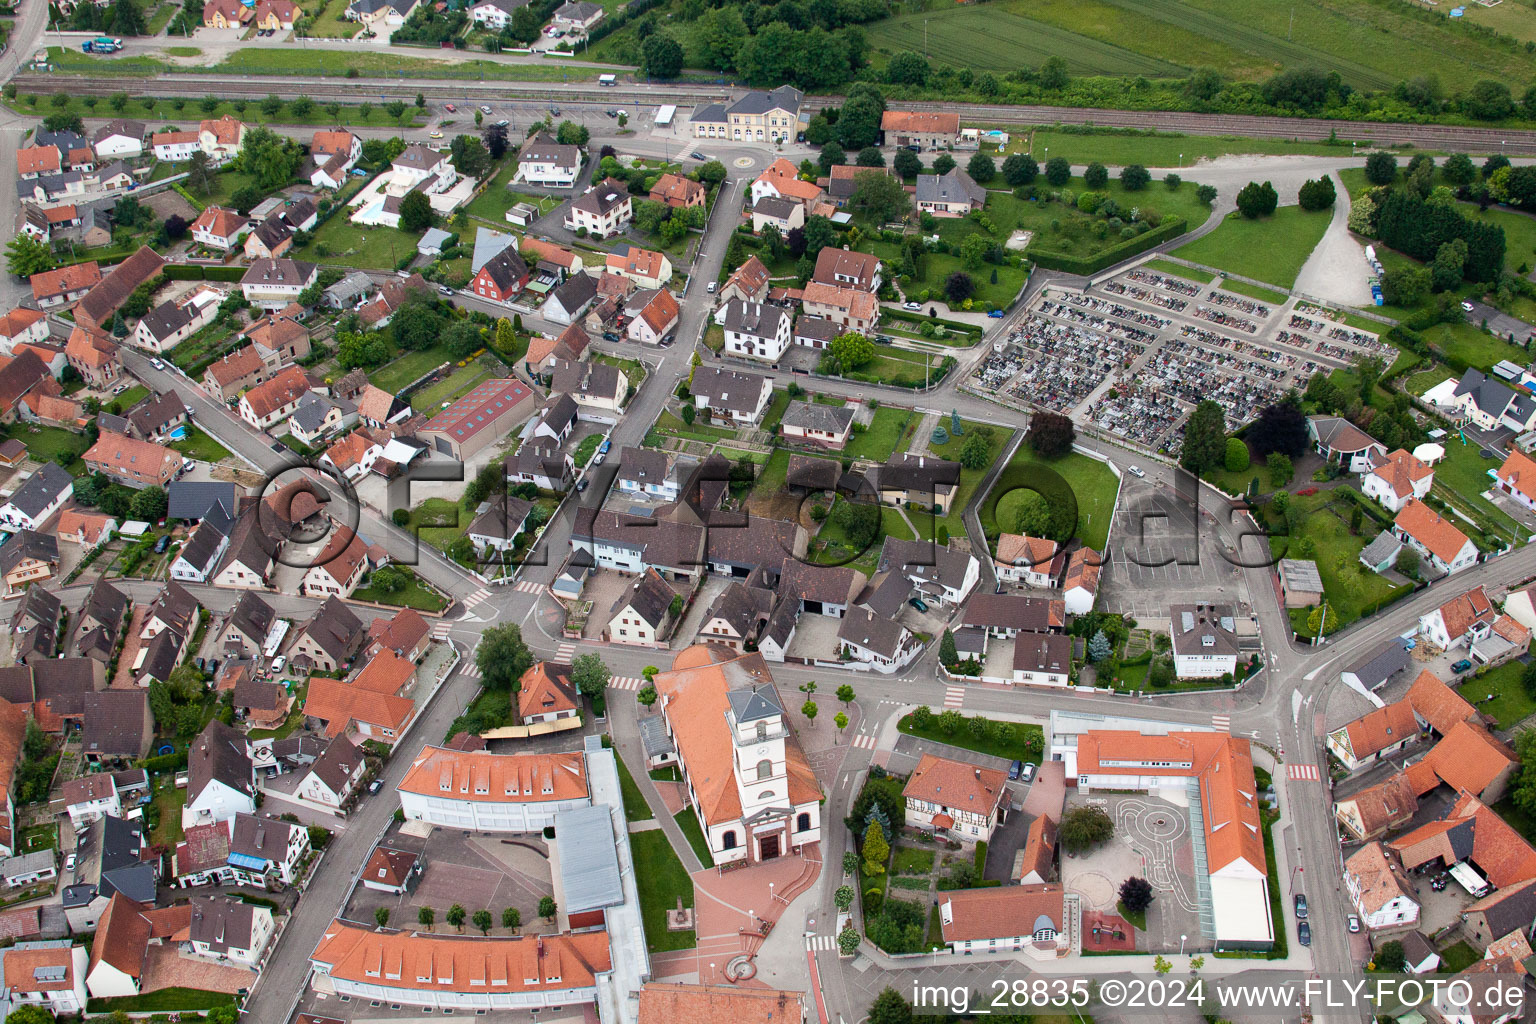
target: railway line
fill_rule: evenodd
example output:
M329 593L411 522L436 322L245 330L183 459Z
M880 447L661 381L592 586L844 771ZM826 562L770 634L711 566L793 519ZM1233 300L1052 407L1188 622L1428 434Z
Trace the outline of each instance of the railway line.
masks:
M622 106L673 104L685 107L728 99L732 90L724 86L637 84L603 87L593 83L534 83L473 79L379 79L308 76L273 77L200 74L172 74L157 76L88 76L24 73L12 79L21 91L105 96L122 91L167 98L219 95L229 97L297 97L322 95L339 100L413 100L418 91L437 101L525 100ZM904 108L927 111L959 111L964 122L1005 126L1089 125L1203 135L1318 140L1333 138L1385 146L1410 145L1433 150L1536 155L1536 131L1433 124L1419 124L1162 111L1135 111L1074 107L961 104L921 101L901 104ZM840 97L808 96L807 107L813 110L842 102Z

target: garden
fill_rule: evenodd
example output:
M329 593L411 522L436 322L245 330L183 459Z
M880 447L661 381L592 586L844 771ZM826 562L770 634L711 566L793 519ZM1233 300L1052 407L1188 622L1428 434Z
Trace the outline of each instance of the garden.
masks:
M1119 490L1119 480L1104 462L1073 451L1057 459L1043 459L1025 443L1020 445L978 510L984 532L991 542L1002 532L1016 532L1020 506L1037 494L1035 487L1050 489L1053 478L1040 476L1042 469L1064 481L1076 498L1078 516L1073 534L1090 547L1103 552L1106 545Z

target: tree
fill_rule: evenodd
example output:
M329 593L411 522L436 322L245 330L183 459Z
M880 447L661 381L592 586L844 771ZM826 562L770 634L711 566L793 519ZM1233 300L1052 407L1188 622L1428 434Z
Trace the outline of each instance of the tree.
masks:
M519 626L513 623L485 628L476 652L476 665L482 677L483 685L490 689L513 690L517 681L534 663L534 656L523 640ZM375 579L382 570L374 572Z
M493 124L484 128L481 135L486 148L493 160L499 160L508 152L509 144L507 127L499 124Z
M1051 412L1040 412L1032 415L1026 440L1031 450L1044 459L1059 459L1070 453L1075 439L1075 428L1071 419L1063 414Z
M448 910L445 916L446 922L451 926L461 931L463 923L467 915L465 908L460 904L454 903Z
M1367 157L1365 165L1365 176L1372 185L1387 185L1392 183L1397 175L1398 166L1396 158L1391 153L1382 151L1374 151Z
M1126 191L1139 191L1145 188L1151 181L1151 175L1143 165L1133 164L1125 167L1121 172L1120 179L1122 185Z
M145 34L145 26L142 12L135 0L119 0L113 7L113 17L111 22L110 31L121 36L137 36Z
M1017 187L1031 184L1038 177L1039 169L1038 165L1032 157L1024 154L1012 154L1003 161L1001 170L1007 184L1013 187Z
M897 990L887 986L876 998L871 1006L865 1024L912 1024L914 1018L912 1008Z
M1333 206L1336 200L1336 190L1331 176L1325 174L1316 179L1304 182L1299 191L1298 202L1303 210L1312 211L1319 211Z
M851 924L847 924L839 934L836 941L841 955L851 957L857 951L860 941L860 934Z
M1191 472L1200 475L1221 465L1224 456L1226 433L1222 407L1213 400L1204 400L1197 405L1186 424L1179 464Z
M1164 178L1164 184L1168 191L1176 191L1182 186L1182 179L1179 174L1170 172Z
M994 248L994 244L988 236L980 233L975 233L966 236L961 243L959 253L963 265L969 270L977 270L981 268Z
M52 250L48 245L29 234L21 233L16 235L7 245L8 268L13 275L24 278L53 269L57 266Z
M947 174L956 167L956 162L952 155L948 153L942 153L936 157L932 165L932 170L935 175L941 176Z
M862 850L864 861L864 871L866 875L882 875L886 869L886 863L890 853L890 848L882 828L878 821L870 821L866 830Z
M1408 546L1404 546L1399 552L1394 563L1394 568L1405 576L1414 577L1418 576L1420 565L1420 559L1416 550Z
M611 677L611 672L600 656L593 654L585 654L575 658L572 663L571 674L572 682L580 693L591 698L595 698L603 693L607 686Z
M829 343L828 350L837 363L842 372L855 371L867 365L874 360L876 354L873 342L865 335L855 332L848 332L837 336Z
M1071 165L1064 157L1057 157L1047 160L1045 173L1048 183L1058 187L1066 185L1071 179Z
M1240 472L1247 469L1251 463L1251 459L1248 447L1241 438L1234 437L1228 437L1225 444L1224 465L1229 472Z
M490 166L490 156L481 140L476 136L468 134L460 134L454 138L450 145L450 154L452 165L461 175L477 178L483 176Z
M1502 82L1487 79L1476 82L1463 100L1463 108L1467 114L1476 119L1490 121L1502 120L1509 117L1514 113L1515 105L1508 85Z
M236 168L255 178L255 187L264 192L271 192L289 183L295 175L304 156L294 141L277 134L265 126L247 126L236 162Z
M590 131L585 126L569 120L563 120L557 129L556 138L557 142L562 145L586 146L590 139Z
M905 179L912 179L922 172L923 166L921 159L916 154L905 148L900 148L896 153L892 162L892 166L897 175Z
M5 1018L6 1024L55 1024L56 1017L49 1011L40 1006L29 1004L19 1004Z
M1462 279L1467 258L1467 244L1464 239L1456 238L1440 244L1430 267L1431 287L1434 291L1445 291L1457 287Z
M400 230L413 233L422 232L433 225L434 215L430 202L426 194L418 191L411 191L400 202Z
M1444 180L1455 187L1463 187L1470 184L1476 177L1476 169L1468 155L1464 153L1456 153L1447 158L1441 170Z
M961 448L959 462L967 469L977 470L986 466L991 460L990 446L986 437L979 433L972 433L966 440Z
M1054 55L1049 57L1042 63L1037 71L1037 79L1042 89L1050 91L1059 91L1065 89L1070 82L1067 65L1065 59L1059 56Z
M501 924L503 928L514 930L520 927L521 923L520 912L519 908L509 907L502 910L501 917Z
M1250 182L1241 189L1236 198L1236 204L1239 211L1245 218L1255 219L1273 214L1278 205L1278 195L1271 183L1267 181L1261 185L1255 182Z
M870 171L855 173L853 191L848 198L848 206L853 210L865 213L875 225L901 220L912 208L911 198L897 178L887 174Z
M891 57L886 69L886 81L895 84L922 85L926 83L931 71L929 61L920 54L909 50L897 53Z
M557 905L552 896L547 895L540 898L537 910L539 916L547 920L555 917L557 912Z
M489 910L481 909L474 912L472 919L475 926L481 930L483 935L487 935L493 924L493 918Z
M842 710L835 713L833 721L839 733L847 727L849 721L848 717Z
M983 184L989 183L997 177L997 171L996 164L990 156L984 153L978 152L972 156L967 165L967 174L977 182Z
M868 168L885 168L885 157L877 146L866 146L859 151L856 161L857 166Z
M1086 167L1083 177L1084 183L1088 188L1096 190L1103 189L1108 183L1108 172L1106 167L1098 161L1093 161Z
M846 164L847 160L845 151L841 145L835 141L828 141L821 148L818 158L818 164L824 174L830 173L830 167Z
M389 908L381 906L376 909L374 914L378 927L382 928L387 926L390 915Z
M1111 642L1102 629L1093 634L1087 646L1087 654L1090 661L1099 662L1109 658L1112 652Z
M808 699L803 704L801 709L802 713L809 722L813 722L819 712L819 707L814 701Z
M1307 419L1301 408L1299 397L1293 392L1288 394L1280 401L1264 407L1248 431L1247 438L1249 445L1256 454L1263 455L1277 451L1290 457L1299 457L1308 450Z
M970 275L962 271L956 271L947 276L944 287L946 297L951 306L959 305L975 293L975 284Z
M1405 972L1407 968L1405 951L1402 942L1396 939L1386 941L1375 952L1372 958L1376 971L1382 973L1399 974Z
M841 109L836 126L838 139L845 150L855 151L876 143L879 137L883 106L875 97L865 93L848 98Z
M650 708L657 700L659 696L653 684L646 684L637 694L636 698L638 703L645 707Z
M435 912L432 907L424 906L419 908L418 913L418 923L429 931L432 930L435 918Z
M1294 472L1292 461L1289 457L1277 451L1273 451L1266 458L1266 467L1273 485L1278 488L1286 486L1292 479Z
M1081 854L1111 839L1114 834L1114 823L1103 809L1097 806L1082 806L1066 811L1059 824L1058 837L1063 849L1074 855Z
M1337 615L1331 604L1327 609L1326 618L1324 618L1322 607L1315 607L1307 617L1307 632L1309 636L1316 636L1319 632L1319 626L1321 625L1321 632L1326 635L1334 631L1337 627Z
M1125 880L1119 888L1119 899L1126 909L1133 913L1142 913L1150 906L1154 897L1154 891L1149 881L1144 878L1133 876Z
M133 518L154 523L164 518L168 507L168 498L165 490L158 486L150 486L137 491L132 500L130 506Z

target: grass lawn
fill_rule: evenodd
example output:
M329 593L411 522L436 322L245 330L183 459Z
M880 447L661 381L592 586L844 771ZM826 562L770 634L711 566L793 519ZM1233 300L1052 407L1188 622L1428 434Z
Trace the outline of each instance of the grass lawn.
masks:
M54 461L56 456L63 451L77 457L90 446L85 435L58 428L14 423L6 426L3 435L6 439L15 438L25 443L32 458L38 461Z
M484 361L478 361L468 366L458 369L447 377L411 395L411 405L416 411L431 415L443 405L448 404L472 390L476 385L492 376L492 371L484 365Z
M1272 305L1278 305L1284 303L1287 298L1286 294L1237 280L1227 279L1218 286L1224 291L1244 295Z
M189 426L187 436L181 440L170 443L170 447L190 458L211 463L217 463L230 457L231 453L223 446L209 435L195 427Z
M106 1014L119 1010L126 1012L160 1012L209 1010L215 1007L235 1004L233 994L183 988L170 987L126 997L91 999L88 1004L88 1012Z
M395 268L401 258L415 253L420 236L384 226L364 226L353 224L345 211L334 215L317 230L309 244L299 251L296 258L361 269L385 270Z
M1278 208L1272 217L1251 220L1235 211L1227 216L1220 227L1209 234L1175 250L1173 254L1179 257L1286 288L1293 286L1298 273L1326 230L1331 218L1331 211L1305 212L1298 205Z
M1369 516L1364 518L1359 536L1351 535L1348 524L1354 502L1346 497L1336 497L1329 491L1322 491L1315 495L1292 498L1292 502L1303 510L1301 537L1310 539L1316 551L1311 557L1317 563L1330 607L1337 615L1339 629L1359 618L1366 608L1391 596L1400 589L1365 567L1358 560L1359 553L1377 535L1378 527ZM1290 542L1285 537L1272 537L1271 546L1278 558ZM1289 553L1286 557L1301 557Z
M56 824L43 824L28 827L22 831L22 850L30 852L45 849L58 849L58 830Z
M1437 970L1438 974L1454 974L1481 960L1482 956L1471 946L1464 939L1439 950L1441 962Z
M1166 260L1155 258L1143 263L1144 269L1164 274L1183 278L1195 282L1208 284L1217 279L1215 275Z
M231 345L232 330L228 325L215 323L208 326L174 347L164 358L193 377L200 377L204 369L223 354L225 349Z
M686 837L695 854L704 867L713 867L714 863L708 844L697 816L692 807L686 807L673 818Z
M1418 371L1407 377L1406 388L1412 395L1421 397L1429 390L1436 385L1447 379L1456 379L1458 375L1453 373L1443 365L1436 364L1430 368Z
M131 117L153 121L157 129L169 124L187 128L203 119L217 119L226 115L237 117L246 123L305 124L328 127L336 125L394 127L410 125L420 119L422 113L409 106L401 118L391 117L381 103L373 102L367 117L363 116L359 105L338 104L334 117L329 109L330 104L317 104L304 118L294 114L287 103L275 116L268 117L257 102L221 100L211 112L204 110L200 101L181 101L181 108L177 109L175 100L152 97L132 97L121 112L99 104L94 108L86 106L81 97L72 97L64 112L88 118ZM57 109L50 103L26 104L24 96L5 103L23 114L54 113ZM75 49L73 54L93 63L86 66L87 72L99 72L107 65ZM170 47L173 56L197 56L200 52L196 47ZM116 60L109 65L115 70L124 61ZM153 58L128 58L148 63ZM190 50L195 52L176 54L174 50ZM156 168L172 166L161 161ZM177 170L186 170L185 165L176 165Z
M1468 219L1496 225L1504 230L1506 241L1505 267L1514 274L1522 264L1529 268L1536 263L1536 219L1524 214L1496 207L1481 211L1475 203L1463 202L1457 204L1457 211Z
M843 452L844 457L866 459L877 462L885 462L895 450L909 421L917 418L911 409L883 405L874 411L871 421L863 432L853 432Z
M758 473L753 489L755 493L764 498L770 498L783 492L786 482L788 461L791 455L786 449L778 448L772 452L771 456Z
M617 763L625 814L628 821L640 821L653 819L654 815L645 798L618 752L614 751L615 759Z
M693 948L697 944L696 933L692 930L674 932L667 929L665 915L677 905L679 898L686 909L694 906L694 891L692 881L662 829L631 833L629 838L635 863L645 868L635 873L649 951L654 952Z
M130 409L151 395L150 389L142 385L135 385L114 398L112 401L118 404L121 409L126 410Z
M676 765L670 765L661 768L651 769L648 773L649 777L654 781L665 782L681 782L681 777Z
M592 457L600 446L603 439L602 434L593 434L583 439L573 454L573 461L578 469L585 468Z
M1130 911L1123 902L1117 902L1116 912L1135 928L1144 931L1146 927L1146 911Z
M521 81L585 81L595 79L600 72L595 69L556 64L512 65L483 60L441 60L419 57L404 57L391 53L360 52L353 50L328 50L323 64L316 63L313 54L302 49L284 50L262 47L234 51L222 62L214 65L176 69L182 72L286 76L322 73L340 78L355 70L360 77L485 79Z
M823 523L808 553L810 560L819 564L850 565L869 575L873 575L884 538L888 534L907 540L915 539L912 531L897 509L881 505L881 529L867 547L857 552L841 526L835 523L830 515ZM914 515L914 521L931 520L931 516ZM834 504L845 501L845 498L839 497Z
M447 606L447 602L438 594L421 583L407 567L399 566L402 570L411 574L410 583L402 590L395 593L385 593L370 586L358 589L352 596L354 600L369 602L398 607L410 607L421 611L438 612Z
M1454 434L1442 440L1447 456L1435 468L1436 472L1433 492L1453 500L1476 518L1480 518L1505 534L1511 534L1516 528L1516 524L1507 514L1481 495L1489 487L1491 480L1487 475L1488 470L1497 468L1502 460L1482 458L1482 448L1474 444L1463 444L1459 436Z
M947 527L950 537L965 536L963 514L983 477L995 466L1010 438L1010 433L1007 429L962 420L964 435L950 437L949 441L942 445L930 445L930 453L944 459L959 462L962 448L972 433L983 432L987 438L987 457L981 468L971 469L961 465L959 485L945 516L913 515L913 522L924 539L932 539L930 533L936 533L940 525ZM950 422L949 417L941 417L940 422L948 429Z
M913 875L926 874L932 870L936 852L930 848L922 848L906 846L898 846L895 851L890 870L892 874L906 874Z
M549 197L526 195L511 190L508 186L516 171L516 161L508 157L501 167L497 169L491 182L465 209L468 215L496 225L498 230L510 231L512 227L505 219L505 213L519 202L531 202L539 208L541 214L546 213L560 202Z
M1007 727L1007 732L1002 739L993 739L989 734L978 740L967 724L963 724L951 735L939 725L940 715L935 713L927 729L919 729L914 725L910 714L903 716L898 725L902 733L994 756L1033 763L1039 763L1042 746L1042 731L1040 726L1027 723L995 723ZM983 716L965 716L966 723Z
M1032 467L1041 467L1057 474L1071 487L1077 499L1079 512L1076 534L1088 546L1102 551L1106 545L1120 482L1105 463L1074 451L1056 462L1040 459L1026 444L1021 444L992 491L978 510L983 529L989 537L999 532L1012 532L1017 516L1016 508L1019 498L1010 493L1025 483L1023 471Z
M1443 351L1447 358L1457 358L1486 371L1500 361L1508 359L1524 366L1530 359L1523 348L1485 331L1479 326L1469 323L1452 324L1437 324L1419 332L1429 344Z
M176 788L170 774L155 779L153 803L158 813L158 820L151 837L152 843L171 849L184 837L181 821L181 812L185 802L185 790Z
M440 346L427 349L407 352L369 374L370 382L386 392L398 393L411 383L451 359L446 349Z
M1536 712L1536 702L1526 692L1521 683L1521 676L1525 666L1512 660L1467 681L1458 688L1458 692L1481 712L1495 718L1498 729L1508 731L1523 719Z
M410 511L409 519L404 529L414 531L421 540L442 550L464 534L473 518L473 508L466 509L458 503L442 498L427 498Z

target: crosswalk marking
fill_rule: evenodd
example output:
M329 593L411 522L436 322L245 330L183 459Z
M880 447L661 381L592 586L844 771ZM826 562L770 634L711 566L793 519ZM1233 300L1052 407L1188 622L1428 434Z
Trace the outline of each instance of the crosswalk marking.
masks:
M806 940L806 949L812 951L830 951L837 948L837 942L835 936L825 935L807 935Z
M540 593L545 589L545 585L530 581L518 581L514 586L515 591L523 593Z
M944 708L959 708L963 705L965 690L964 686L950 686L946 688L944 703Z
M1314 764L1292 763L1287 765L1287 777L1294 780L1320 781L1319 771Z
M556 653L556 661L561 662L568 662L573 656L576 648L574 644L570 643L561 643L558 647Z
M1212 726L1219 730L1230 730L1230 716L1224 715L1212 715Z
M467 658L460 662L459 670L463 675L474 678L480 677L480 672L473 659Z
M609 684L609 688L630 691L636 691L640 689L643 684L643 680L639 677L616 676L610 678Z
M871 734L861 734L855 735L851 743L852 746L859 749L873 750L876 746L876 737Z
M447 638L453 628L453 624L449 622L437 622L432 626L431 633L432 638L440 640Z
M464 599L464 604L466 609L471 609L488 598L491 594L488 590L481 588Z

